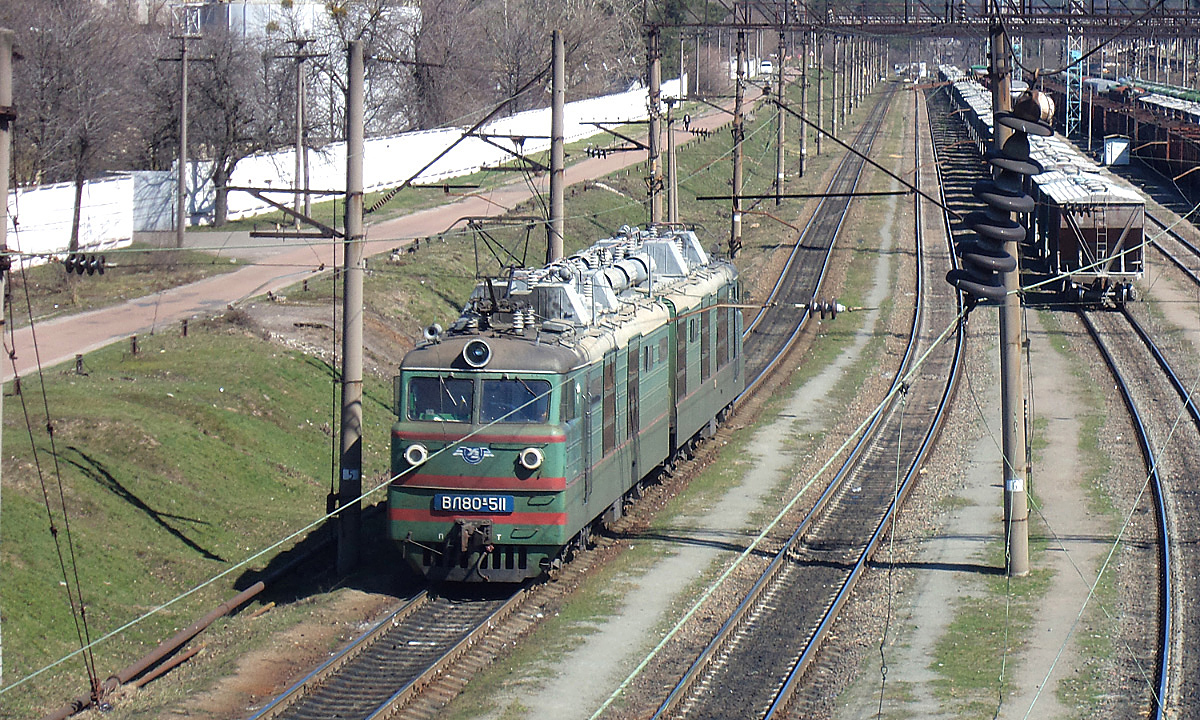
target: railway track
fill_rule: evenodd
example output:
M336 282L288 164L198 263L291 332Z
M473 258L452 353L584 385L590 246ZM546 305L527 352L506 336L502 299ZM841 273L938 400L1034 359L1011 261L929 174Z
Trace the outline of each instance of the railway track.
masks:
M512 613L526 597L527 589L523 585L483 597L483 591L475 588L471 597L454 597L434 595L424 591L402 605L271 703L252 716L251 720L327 720L331 718L374 718L391 716L411 700L437 677L447 671L486 631Z
M426 717L465 686L469 677L446 672L484 635L540 589L532 588L503 597L477 601L422 595L398 609L255 715L250 720L341 718ZM824 275L833 243L848 205L848 197L823 200L797 244L772 295L780 306L759 314L746 340L747 376L761 379L796 340L808 312L800 316L791 303L807 303L815 294ZM852 192L865 163L849 153L838 169L829 187L829 192ZM877 104L855 140L855 147L864 153L871 148L893 90ZM436 684L442 685L435 698L425 698L422 693ZM568 566L568 573L580 570L578 561ZM510 638L519 633L498 633Z
M1145 217L1158 227L1160 232L1156 238L1148 241L1150 245L1194 283L1200 286L1200 248L1171 224L1154 215L1147 209Z
M1196 592L1200 583L1196 578L1200 553L1194 547L1195 528L1200 520L1200 502L1193 481L1200 469L1200 414L1191 398L1191 388L1181 381L1168 358L1128 310L1117 313L1080 310L1081 321L1097 347L1128 410L1146 465L1147 486L1153 498L1156 538L1128 537L1126 543L1140 542L1155 549L1159 585L1153 595L1153 607L1142 608L1144 615L1156 618L1158 632L1124 640L1129 656L1123 659L1123 671L1145 690L1128 699L1130 712L1157 718L1172 716L1200 700L1200 664L1183 648L1196 642L1200 620L1190 602L1179 602ZM1127 342L1131 334L1141 342ZM1173 395L1177 402L1163 402Z
M1194 642L1197 620L1175 599L1200 591L1200 582L1188 581L1199 573L1198 559L1189 558L1189 548L1194 542L1168 531L1173 524L1193 528L1200 519L1200 502L1193 501L1192 479L1200 468L1200 415L1172 364L1187 359L1181 355L1172 361L1134 317L1136 311L1127 306L1116 312L1075 308L1084 327L1092 337L1112 375L1127 409L1144 458L1147 484L1155 508L1148 510L1156 520L1149 529L1135 522L1123 540L1135 557L1131 564L1156 563L1158 573L1136 573L1159 578L1160 585L1148 600L1135 589L1135 602L1145 600L1150 607L1122 607L1126 635L1115 641L1123 652L1116 663L1124 686L1110 701L1117 716L1171 717L1173 710L1195 706L1200 684L1196 679L1199 667L1180 656L1183 647ZM1200 248L1148 211L1145 216L1163 230L1159 239L1149 243L1200 286ZM969 182L946 182L946 196L970 197ZM963 149L958 166L980 165L973 148ZM1154 630L1145 633L1135 618L1156 618ZM1137 514L1148 512L1144 504L1138 507ZM1177 398L1177 402L1163 402L1167 397ZM1175 352L1187 352L1178 343ZM1130 343L1130 334L1141 341ZM944 157L941 165L951 167ZM1176 498L1180 489L1186 497Z
M1194 345L1174 327L1164 327L1161 319L1136 303L1123 309L1124 331L1138 336L1141 353L1140 365L1158 370L1138 370L1137 380L1119 383L1150 419L1152 441L1162 459L1157 466L1162 510L1165 515L1160 531L1169 538L1159 562L1170 565L1159 588L1160 645L1158 688L1151 700L1154 712L1170 717L1200 703L1200 664L1184 648L1194 645L1200 635L1200 610L1191 599L1200 594L1200 551L1195 550L1195 538L1200 532L1200 500L1194 482L1200 448L1200 416L1195 397L1197 379L1200 375ZM1146 216L1161 232L1149 243L1196 287L1200 288L1200 249L1195 241L1196 233L1189 223L1180 228L1148 212ZM1110 351L1118 358L1133 352L1128 343ZM1117 361L1122 368L1132 365L1136 360ZM1141 380L1142 374L1153 374L1153 380Z
M529 590L522 589L503 598L471 601L424 594L398 609L253 716L252 720L340 718L382 718L386 716L431 716L431 708L453 696L467 683L467 677L447 678L448 670L483 635L519 606ZM821 204L795 248L773 295L780 303L808 302L816 292L828 264L829 252L848 205L848 198L834 198ZM807 314L797 322L797 311L789 306L761 314L755 323L771 331L754 334L745 349L749 363L751 343L759 366L750 365L749 377L759 377L792 345ZM848 153L829 185L829 192L851 192L865 163ZM855 142L860 151L869 150L888 103L879 102ZM442 700L417 698L440 677ZM786 345L778 337L790 337ZM820 254L820 263L810 262Z
M760 311L746 324L743 336L747 386L741 397L751 396L796 341L810 317L810 310L797 309L797 305L807 306L816 296L828 268L832 249L852 198L844 196L823 198L799 236L780 276ZM886 94L873 107L851 144L859 153L869 153L896 89L896 83L886 83ZM857 154L846 153L827 189L828 193L851 194L857 186L865 163Z
M888 402L872 417L835 476L743 600L658 709L654 718L701 718L810 716L829 699L828 689L804 679L818 657L817 652L896 511L916 481L917 473L936 436L955 383L962 342L942 343L945 330L956 326L957 294L941 279L952 262L942 212L929 221L918 203L914 222L917 237L942 238L928 247L917 246L916 307L911 318L910 340L893 381ZM937 182L932 165L919 175L918 184ZM918 132L914 141L918 167L923 149Z

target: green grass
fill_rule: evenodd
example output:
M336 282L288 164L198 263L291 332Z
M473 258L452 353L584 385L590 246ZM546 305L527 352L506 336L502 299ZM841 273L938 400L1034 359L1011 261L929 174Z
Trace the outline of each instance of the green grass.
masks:
M6 682L11 682L74 650L78 645L63 582L74 584L77 571L94 639L234 565L322 515L330 479L332 370L320 360L267 343L233 323L218 321L193 326L188 338L162 334L142 339L139 357L119 345L87 355L86 377L64 372L46 375L44 389L51 416L47 419L37 378L24 378L21 395L5 398L5 542L2 548ZM101 645L95 655L102 674L116 671L229 595L232 577ZM4 698L7 711L23 717L80 685L80 664L70 663ZM387 414L371 410L364 420L364 466L373 480L386 469ZM368 377L365 392L369 410L386 404L390 393L384 380ZM48 531L47 501L58 531L58 547ZM53 446L44 429L49 421L54 425ZM58 552L66 558L67 578L59 567ZM63 517L60 491L70 515Z

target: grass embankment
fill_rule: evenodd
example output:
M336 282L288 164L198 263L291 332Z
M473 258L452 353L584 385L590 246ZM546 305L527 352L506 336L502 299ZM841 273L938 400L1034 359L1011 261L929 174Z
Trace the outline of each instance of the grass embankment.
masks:
M94 639L246 559L323 514L336 421L331 419L333 369L324 362L264 341L239 323L240 312L227 318L193 325L188 337L161 335L143 338L136 358L122 344L86 356L86 376L64 371L22 380L21 395L5 397L3 596L6 683L10 683L79 647L66 593L75 591L76 572L87 609L90 637ZM96 664L103 679L228 596L241 570L96 649ZM364 464L376 478L386 465L389 390L383 378L367 378ZM54 699L65 700L64 688L81 689L82 659L4 697L5 713L17 718ZM51 523L57 528L57 544L48 529ZM44 430L53 424L53 443Z

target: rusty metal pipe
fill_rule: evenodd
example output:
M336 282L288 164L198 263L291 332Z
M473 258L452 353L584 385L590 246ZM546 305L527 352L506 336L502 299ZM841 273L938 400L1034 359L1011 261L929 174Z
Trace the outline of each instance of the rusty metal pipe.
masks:
M101 694L106 694L141 674L170 654L176 651L218 619L239 607L264 590L266 586L264 582L260 581L219 606L199 620L162 643L153 651L137 662L105 680L101 687Z
M98 695L102 697L141 674L164 658L176 651L218 619L239 607L264 590L266 586L264 582L260 581L222 604L199 620L162 643L154 650L135 663L106 679L101 685ZM91 695L81 695L51 714L44 716L42 720L64 720L92 706L96 698ZM185 660L192 655L188 655L177 662Z
M182 653L165 662L139 678L133 683L134 686L140 688L190 659L200 652L205 649L206 645L200 645Z

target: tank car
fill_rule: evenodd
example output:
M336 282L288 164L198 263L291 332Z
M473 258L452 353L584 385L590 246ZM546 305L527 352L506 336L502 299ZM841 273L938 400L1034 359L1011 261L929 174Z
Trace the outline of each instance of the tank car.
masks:
M477 284L458 320L445 333L435 326L425 331L425 341L403 358L395 384L396 423L392 427L389 533L413 569L437 582L518 581L545 573L586 542L599 523L617 518L647 477L689 451L696 439L713 431L744 386L737 274L732 264L708 256L694 232L674 225L623 230L581 253L542 268L515 268L505 279L487 278Z

